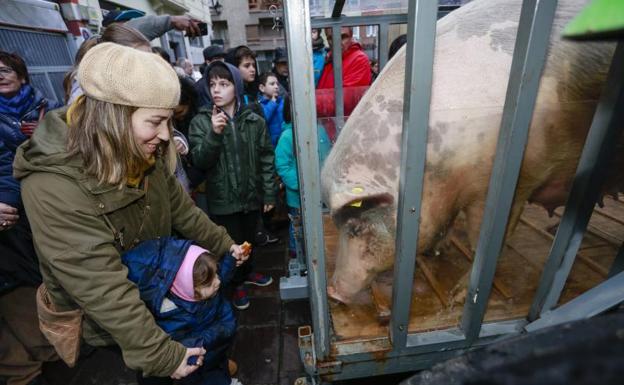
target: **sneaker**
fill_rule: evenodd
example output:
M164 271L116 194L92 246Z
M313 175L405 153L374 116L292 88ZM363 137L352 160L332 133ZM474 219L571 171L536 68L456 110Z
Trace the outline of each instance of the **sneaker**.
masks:
M272 277L271 276L267 276L259 273L251 273L244 282L244 284L254 285L258 286L262 286L262 287L270 285L273 281Z
M267 231L265 231L266 236L266 240L268 244L271 244L279 242L279 238L276 236Z
M255 242L257 246L266 246L264 245L275 243L279 241L279 238L271 234L267 231L259 231L258 233L257 231L255 238Z
M243 310L248 308L250 304L249 299L247 295L247 290L243 288L236 288L234 293L233 304L238 310Z

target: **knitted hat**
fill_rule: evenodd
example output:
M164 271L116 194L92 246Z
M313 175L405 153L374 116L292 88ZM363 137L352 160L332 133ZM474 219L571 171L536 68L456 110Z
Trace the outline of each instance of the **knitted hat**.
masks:
M184 300L194 302L199 301L194 297L193 268L196 261L201 254L208 251L196 245L192 245L188 250L180 267L174 279L171 290L175 295Z
M177 106L180 98L180 87L178 77L172 67L159 56L150 52L146 52L112 43L101 43L90 49L83 58L78 69L78 77L80 85L85 95L101 101L123 105L148 108L173 108Z

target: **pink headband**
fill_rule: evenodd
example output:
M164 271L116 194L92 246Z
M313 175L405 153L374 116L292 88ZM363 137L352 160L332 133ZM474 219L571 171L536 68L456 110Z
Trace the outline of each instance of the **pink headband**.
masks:
M202 253L208 252L207 250L193 244L188 250L172 284L171 291L177 296L185 300L195 302L200 301L194 297L193 270L195 262Z

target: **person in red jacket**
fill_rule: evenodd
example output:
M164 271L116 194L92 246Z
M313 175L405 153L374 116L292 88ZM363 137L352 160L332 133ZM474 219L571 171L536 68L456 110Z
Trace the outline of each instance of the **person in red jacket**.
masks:
M353 33L352 28L344 27L341 30L342 68L344 111L344 116L349 116L370 85L372 79L371 75L369 58L364 52L361 45L353 40ZM334 71L332 59L332 50L328 55L328 62L325 66L318 83L316 93L316 100L317 114L318 118L335 116ZM330 28L324 30L331 48L332 42L332 31ZM335 129L332 127L326 127L332 141L335 140Z

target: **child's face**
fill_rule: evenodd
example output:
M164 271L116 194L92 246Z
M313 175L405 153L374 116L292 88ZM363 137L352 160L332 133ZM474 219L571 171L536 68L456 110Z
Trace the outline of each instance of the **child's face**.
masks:
M267 79L266 84L261 84L260 86L260 90L266 97L270 98L277 97L279 91L279 87L277 78L273 76L269 76Z
M210 84L209 82L211 96L214 103L217 107L223 108L227 107L235 102L235 97L236 93L234 84L228 80L218 77L210 79Z
M255 64L255 60L251 57L245 55L241 61L238 67L244 82L249 83L254 81L256 72Z
M201 299L205 300L214 297L218 291L220 287L221 282L218 276L216 274L215 277L209 285L199 288L199 293L201 297Z

